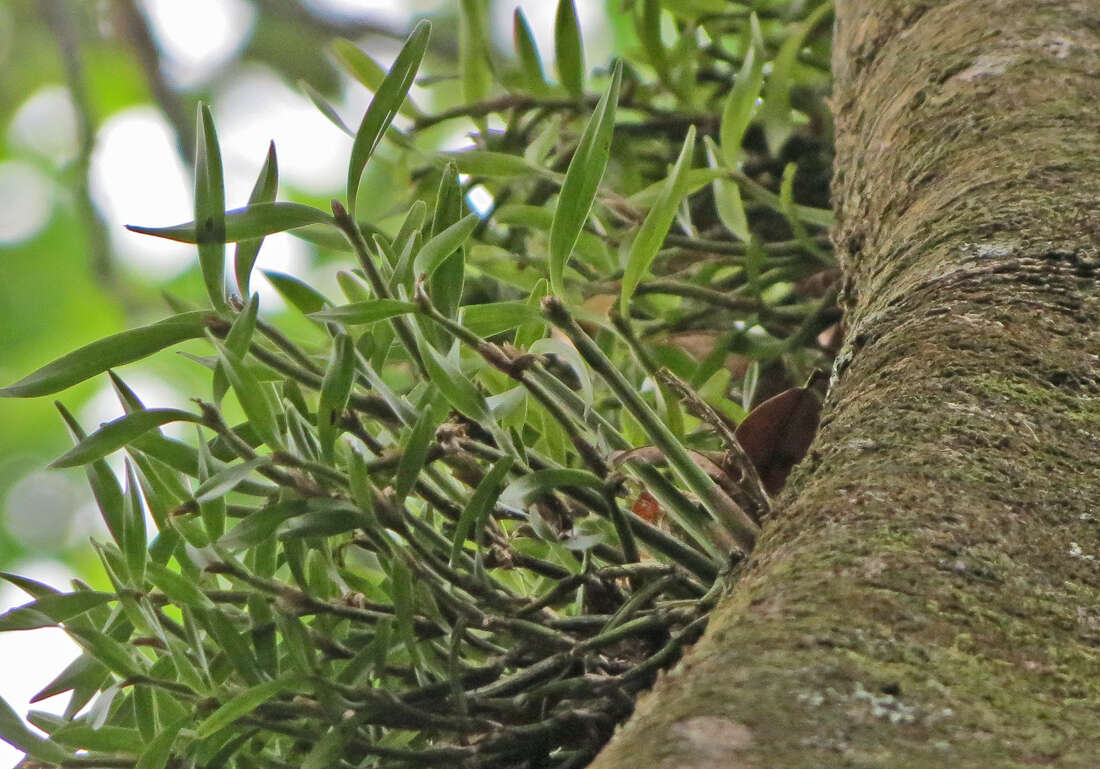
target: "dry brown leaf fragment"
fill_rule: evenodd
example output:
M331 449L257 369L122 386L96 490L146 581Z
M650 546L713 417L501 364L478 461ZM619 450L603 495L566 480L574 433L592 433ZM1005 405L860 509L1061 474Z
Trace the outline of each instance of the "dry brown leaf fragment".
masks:
M806 386L788 389L760 404L749 413L735 431L735 436L759 473L762 483L769 494L774 495L781 490L791 470L806 454L815 435L820 418L821 405L816 386L825 375L816 371Z

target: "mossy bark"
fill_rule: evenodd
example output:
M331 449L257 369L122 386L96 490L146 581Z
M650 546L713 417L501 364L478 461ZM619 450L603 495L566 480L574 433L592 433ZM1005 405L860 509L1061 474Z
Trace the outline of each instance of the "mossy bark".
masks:
M834 191L840 223L834 236L847 273L847 344L837 364L815 448L795 474L741 579L722 602L703 641L639 703L636 714L592 766L599 767L766 769L822 767L922 768L1096 767L1100 761L1100 22L1095 0L839 0L834 64L838 159Z

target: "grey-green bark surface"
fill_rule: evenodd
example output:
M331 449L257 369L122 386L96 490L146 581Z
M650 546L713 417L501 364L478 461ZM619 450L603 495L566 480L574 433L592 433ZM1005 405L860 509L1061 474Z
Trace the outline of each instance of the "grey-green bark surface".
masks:
M705 639L639 703L637 712L592 766L783 769L787 767L1095 767L1100 765L1100 233L1100 9L1094 0L968 0L962 1L838 0L834 108L837 126L836 240L847 274L847 346L840 355L815 448L793 477L744 574L716 611Z

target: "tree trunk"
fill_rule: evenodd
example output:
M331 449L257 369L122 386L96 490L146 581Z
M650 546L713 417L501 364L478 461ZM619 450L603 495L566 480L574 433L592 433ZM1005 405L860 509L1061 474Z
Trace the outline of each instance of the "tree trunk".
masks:
M716 611L705 639L638 704L637 712L592 766L596 768L769 769L821 767L1089 767L1100 766L1100 149L1100 14L1095 0L839 0L834 61L838 159L834 193L840 223L834 236L847 273L847 343L838 360L815 448L794 476L745 571Z

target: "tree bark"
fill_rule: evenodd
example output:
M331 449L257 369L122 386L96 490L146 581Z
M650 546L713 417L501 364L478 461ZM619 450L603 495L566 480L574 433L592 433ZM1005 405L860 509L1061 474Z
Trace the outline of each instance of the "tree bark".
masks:
M847 343L838 360L815 448L796 473L743 573L719 605L706 636L638 705L636 713L593 764L597 768L777 769L815 767L1095 767L1100 765L1100 207L1100 11L1093 0L838 0L834 100L838 157L833 193L840 223L834 235L846 272Z

